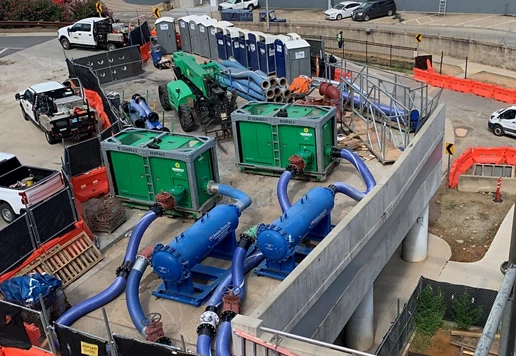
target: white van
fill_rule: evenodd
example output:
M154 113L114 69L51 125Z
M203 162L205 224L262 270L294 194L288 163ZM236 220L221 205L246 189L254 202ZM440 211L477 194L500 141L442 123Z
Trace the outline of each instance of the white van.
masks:
M488 129L492 131L496 136L501 136L505 135L516 136L516 105L514 105L505 109L501 109L493 113L490 117L488 123Z

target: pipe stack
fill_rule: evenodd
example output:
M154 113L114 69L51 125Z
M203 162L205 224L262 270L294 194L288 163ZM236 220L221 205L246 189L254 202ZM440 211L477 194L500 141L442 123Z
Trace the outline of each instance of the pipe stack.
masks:
M248 100L253 100L282 103L291 101L291 94L288 82L284 77L278 78L275 76L270 76L259 70L253 71L246 68L233 58L227 60L219 60L217 63L220 69L220 73L215 77L220 85L236 91L238 95Z

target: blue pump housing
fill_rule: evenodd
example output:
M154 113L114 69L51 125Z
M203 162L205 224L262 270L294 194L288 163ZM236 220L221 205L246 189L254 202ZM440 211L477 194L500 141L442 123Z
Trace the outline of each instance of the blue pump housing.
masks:
M238 208L233 205L217 205L189 228L175 238L166 245L157 244L152 254L151 261L154 272L164 281L152 295L194 305L200 305L206 300L208 295L218 284L217 279L223 277L225 270L199 264L208 255L218 258L231 260L236 244L235 230L238 226L240 213ZM205 277L212 275L210 286L193 282L197 274Z
M282 275L282 279L295 268L295 255L299 249L298 245L307 235L312 240L322 240L331 230L331 212L334 206L334 200L335 192L329 188L317 187L312 189L270 225L262 225L258 228L257 237L257 245L266 258L265 265L260 268L256 273L262 275L266 275L275 278ZM264 271L264 269L277 272L272 274Z

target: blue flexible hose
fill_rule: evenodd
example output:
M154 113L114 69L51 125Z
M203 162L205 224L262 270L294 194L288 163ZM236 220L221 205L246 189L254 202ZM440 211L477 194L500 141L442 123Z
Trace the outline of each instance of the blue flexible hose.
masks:
M201 356L212 356L211 349L211 338L207 335L199 335L197 341L197 353Z
M220 63L225 66L227 67L231 67L244 70L247 70L247 68L245 67L233 57L231 57L227 60L221 60Z
M139 297L139 286L145 269L148 265L148 261L142 271L136 269L132 269L127 280L126 293L126 303L129 314L134 325L137 330L143 335L144 330L144 326L142 324L142 320L144 319L145 315L142 309Z
M368 168L358 155L350 151L341 148L340 153L340 157L349 161L358 171L361 175L366 185L366 192L361 192L355 188L345 183L341 182L337 182L332 184L338 188L339 193L344 194L357 201L361 200L373 189L376 184L376 182L372 174Z
M220 194L231 198L237 201L235 205L237 206L240 212L241 212L250 206L252 202L250 196L239 190L233 187L224 184L216 183L212 183L209 187L210 192Z
M110 286L100 293L74 306L63 314L56 322L59 325L69 326L85 315L101 307L115 299L124 290L126 283L126 276L118 276ZM157 217L156 213L151 210L146 213L135 226L131 234L126 252L124 258L124 263L128 263L133 264L136 256L141 239L145 231L148 227Z
M231 321L223 321L219 327L217 335L215 348L217 356L232 356L230 350L232 332L231 327Z
M290 171L286 171L284 172L283 172L278 182L277 189L277 193L279 204L283 212L284 212L290 208L291 206L290 199L289 201L287 188L289 182L292 177L292 175Z
M247 250L241 247L237 247L234 252L231 269L232 277L232 282L233 286L239 288L239 292L238 297L242 302L245 298L244 272L243 266L245 257Z

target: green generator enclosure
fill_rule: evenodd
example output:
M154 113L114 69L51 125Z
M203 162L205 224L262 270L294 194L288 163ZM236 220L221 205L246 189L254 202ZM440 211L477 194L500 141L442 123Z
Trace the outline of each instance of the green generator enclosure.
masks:
M319 181L324 181L328 175L338 163L338 159L331 157L331 148L337 144L336 119L336 108L328 106L315 106L288 104L280 104L261 102L250 102L233 112L231 116L236 156L236 165L244 172L268 175L281 175L286 167L290 165L289 158L295 155L302 157L306 165L302 176Z
M219 182L219 177L215 144L215 139L208 137L128 128L101 142L101 150L108 174L108 178L112 195L123 200L126 205L147 208L154 204L156 195L163 191L171 194L176 200L176 207L167 214L195 218L199 218L216 204L218 197L207 192L207 185L209 181Z

